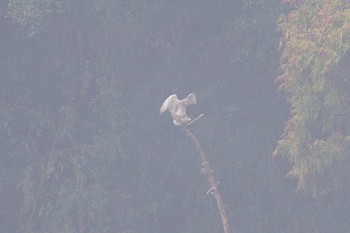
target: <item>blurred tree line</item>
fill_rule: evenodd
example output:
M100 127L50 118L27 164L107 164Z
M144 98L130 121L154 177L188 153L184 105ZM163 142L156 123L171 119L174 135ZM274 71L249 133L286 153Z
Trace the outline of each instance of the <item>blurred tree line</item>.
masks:
M348 232L350 211L349 192L349 78L349 1L287 0L282 3L278 0L166 1L136 1L102 0L85 1L51 0L10 0L0 2L0 154L0 225L3 232L122 232L126 233L147 232L223 232L214 198L206 193L209 187L205 178L200 173L200 159L193 146L173 124L168 116L158 117L159 106L169 94L177 93L181 98L193 91L197 95L198 104L190 109L190 116L204 113L204 117L189 127L196 133L209 158L227 207L232 232L311 232ZM277 92L276 77L282 91Z

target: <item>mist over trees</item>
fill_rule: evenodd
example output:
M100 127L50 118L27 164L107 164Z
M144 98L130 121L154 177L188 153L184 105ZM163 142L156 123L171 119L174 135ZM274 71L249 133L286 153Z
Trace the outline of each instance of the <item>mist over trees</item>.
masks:
M206 178L201 170L202 166L198 151L178 127L174 126L168 113L159 117L159 108L166 97L175 93L182 99L192 92L196 94L197 104L187 109L191 118L203 113L203 117L188 127L198 138L209 160L224 202L232 233L281 233L306 232L310 233L349 232L350 200L349 165L350 141L350 56L350 2L346 0L283 0L184 1L54 0L8 0L0 2L0 222L2 232L46 233L50 232L81 233L99 232L158 233L223 232L218 209Z

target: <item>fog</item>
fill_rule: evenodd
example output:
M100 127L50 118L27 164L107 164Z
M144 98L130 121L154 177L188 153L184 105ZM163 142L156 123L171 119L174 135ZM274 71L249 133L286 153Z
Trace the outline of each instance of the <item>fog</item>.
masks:
M224 232L219 210L198 150L182 127L190 130L197 139L208 160L225 208L231 233L257 233L306 232L310 233L345 232L349 229L349 188L345 174L336 174L338 187L319 195L313 195L298 188L298 180L286 175L294 165L288 157L272 155L291 115L288 93L278 90L276 79L281 73L278 43L282 33L275 28L278 16L291 10L279 1L238 0L213 2L207 1L74 1L10 0L0 3L0 138L0 225L3 232L90 232L157 233ZM188 126L175 126L169 111L159 116L159 110L164 100L173 93L183 100L190 92L196 94L196 104L187 107L187 116L193 119L202 114L200 118ZM316 184L325 187L328 181L322 173Z

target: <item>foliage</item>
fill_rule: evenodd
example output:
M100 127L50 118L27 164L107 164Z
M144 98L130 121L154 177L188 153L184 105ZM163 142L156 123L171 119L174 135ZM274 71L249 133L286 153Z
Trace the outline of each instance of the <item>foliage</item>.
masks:
M260 77L260 83L271 78L275 65L273 40L267 38L274 29L278 1L224 1L213 6L211 1L162 2L97 0L93 1L34 1L9 1L7 15L15 22L5 29L8 40L1 57L2 77L10 77L1 85L4 102L1 111L4 152L11 157L1 157L7 194L15 193L11 186L14 182L20 191L10 207L19 211L11 218L22 226L13 227L17 231L40 232L186 232L196 231L209 232L221 229L214 200L207 196L207 182L200 174L200 162L191 144L182 138L166 119L157 117L158 105L163 97L173 91L181 95L194 90L203 104L206 118L200 131L218 175L223 171L229 170L223 195L232 203L231 218L242 215L232 209L239 207L244 212L241 223L233 223L234 227L246 228L250 211L259 212L264 208L253 206L261 200L248 190L260 182L267 183L271 174L258 181L248 175L241 181L236 178L248 173L243 168L253 169L256 160L263 160L261 170L269 169L272 163L268 157L259 156L266 147L256 134L256 127L242 126L240 133L246 139L241 139L230 126L238 124L234 115L225 111L234 107L240 108L253 99L259 99L253 89L246 89ZM269 229L269 225L255 215L254 219L260 223L249 227ZM243 153L238 153L235 145L253 155L236 163L237 158L243 158ZM254 137L255 148L241 142ZM261 92L269 93L274 88L272 84L263 87ZM235 206L236 192L243 198ZM240 98L247 99L242 103L229 101ZM19 104L21 111L10 111ZM4 222L5 226L13 226L12 222ZM24 35L33 33L37 34L29 38ZM31 132L26 128L29 121L31 126ZM266 130L259 128L259 136Z
M2 57L1 86L1 124L2 146L1 167L6 177L3 181L6 189L5 194L21 190L18 196L12 196L10 200L14 204L8 214L19 223L13 231L30 232L109 232L112 218L106 217L112 199L111 195L114 191L111 187L110 169L117 159L121 161L126 157L121 144L121 132L126 133L121 116L122 109L118 101L118 91L109 73L105 72L98 79L93 74L100 71L94 69L94 64L89 68L89 56L82 52L81 44L83 43L79 33L69 28L62 28L63 34L56 33L57 28L47 28L48 37L40 38L39 27L50 20L44 18L51 12L47 7L53 2L39 1L10 1L9 6L9 14L21 24L30 26L29 33L36 31L37 39L32 38L27 40L18 32L19 40L7 40L7 53ZM75 42L69 41L68 37L78 38ZM61 25L67 23L66 19L62 18ZM17 184L13 189L13 183L5 183L11 181ZM72 7L66 11L75 11ZM62 50L61 44L67 46ZM26 48L21 51L19 47ZM69 49L73 47L78 50ZM30 44L27 48L26 43Z
M188 111L192 117L204 112L204 117L190 127L200 140L219 184L233 232L340 232L349 229L347 197L338 189L332 199L315 201L295 195L293 186L282 176L290 167L283 159L271 159L270 155L281 131L288 112L286 101L275 93L274 79L278 65L276 19L281 10L280 0L226 0L217 2L197 0L183 1L124 1L114 0L72 1L50 0L9 0L2 3L0 25L2 40L0 44L0 203L1 211L0 224L4 232L169 232L218 232L222 229L214 198L206 193L209 188L205 177L200 174L200 160L193 146L166 116L159 117L158 113L161 101L172 92L182 97L193 91L198 97L198 104ZM329 95L321 95L329 112L322 112L326 132L331 132L333 125L346 122L347 110L336 103L346 98L347 83L338 81L347 80L347 63L341 55L340 62L326 72L327 78L334 71L334 88ZM337 142L342 153L344 139L341 134L334 134L326 142L318 141L312 149L338 153L337 148L329 146ZM341 169L328 169L339 183L348 179L343 171L347 164L332 161L332 165Z
M32 232L32 228L37 232L87 232L106 232L108 228L106 223L112 219L101 217L106 214L108 204L111 200L111 195L107 196L107 192L112 192L110 185L111 180L106 173L118 156L123 156L123 151L120 141L120 129L122 125L118 118L120 111L114 89L107 83L100 84L95 100L97 107L93 106L95 113L88 117L79 117L80 111L75 103L69 104L56 104L57 110L48 105L58 93L59 87L51 87L51 92L55 94L46 99L35 100L35 96L42 91L43 86L34 86L29 83L14 86L3 80L2 86L10 92L3 92L2 99L9 99L13 92L20 93L13 100L2 103L2 118L1 131L4 138L2 154L3 171L7 173L8 179L18 180L17 189L22 190L23 196L18 198L22 201L19 215L23 232ZM98 133L84 135L92 130L92 121L100 124L94 130L100 129ZM108 106L102 105L101 101L108 103Z
M298 179L298 189L310 192L313 196L317 196L339 186L338 177L332 177L335 169L339 168L336 164L342 164L349 159L348 150L350 144L349 113L350 102L348 97L349 79L346 65L348 53L350 46L350 6L348 2L339 0L331 1L316 1L289 2L295 8L286 16L281 16L278 22L278 27L282 34L281 41L281 65L282 75L277 79L281 86L289 95L289 101L291 105L291 116L286 125L285 132L274 153L286 155L293 166L288 175Z
M23 26L28 26L28 35L32 36L37 33L44 28L49 21L47 19L48 16L53 13L61 13L63 10L64 1L60 0L31 0L27 1L19 0L8 0L8 17L12 18L13 21L18 23Z

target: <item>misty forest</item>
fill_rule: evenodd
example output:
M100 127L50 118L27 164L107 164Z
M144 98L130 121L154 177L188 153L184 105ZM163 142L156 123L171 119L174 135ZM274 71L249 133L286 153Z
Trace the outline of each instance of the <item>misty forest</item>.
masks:
M0 8L0 231L7 233L346 233L350 231L350 0L173 0L89 0L1 0Z

